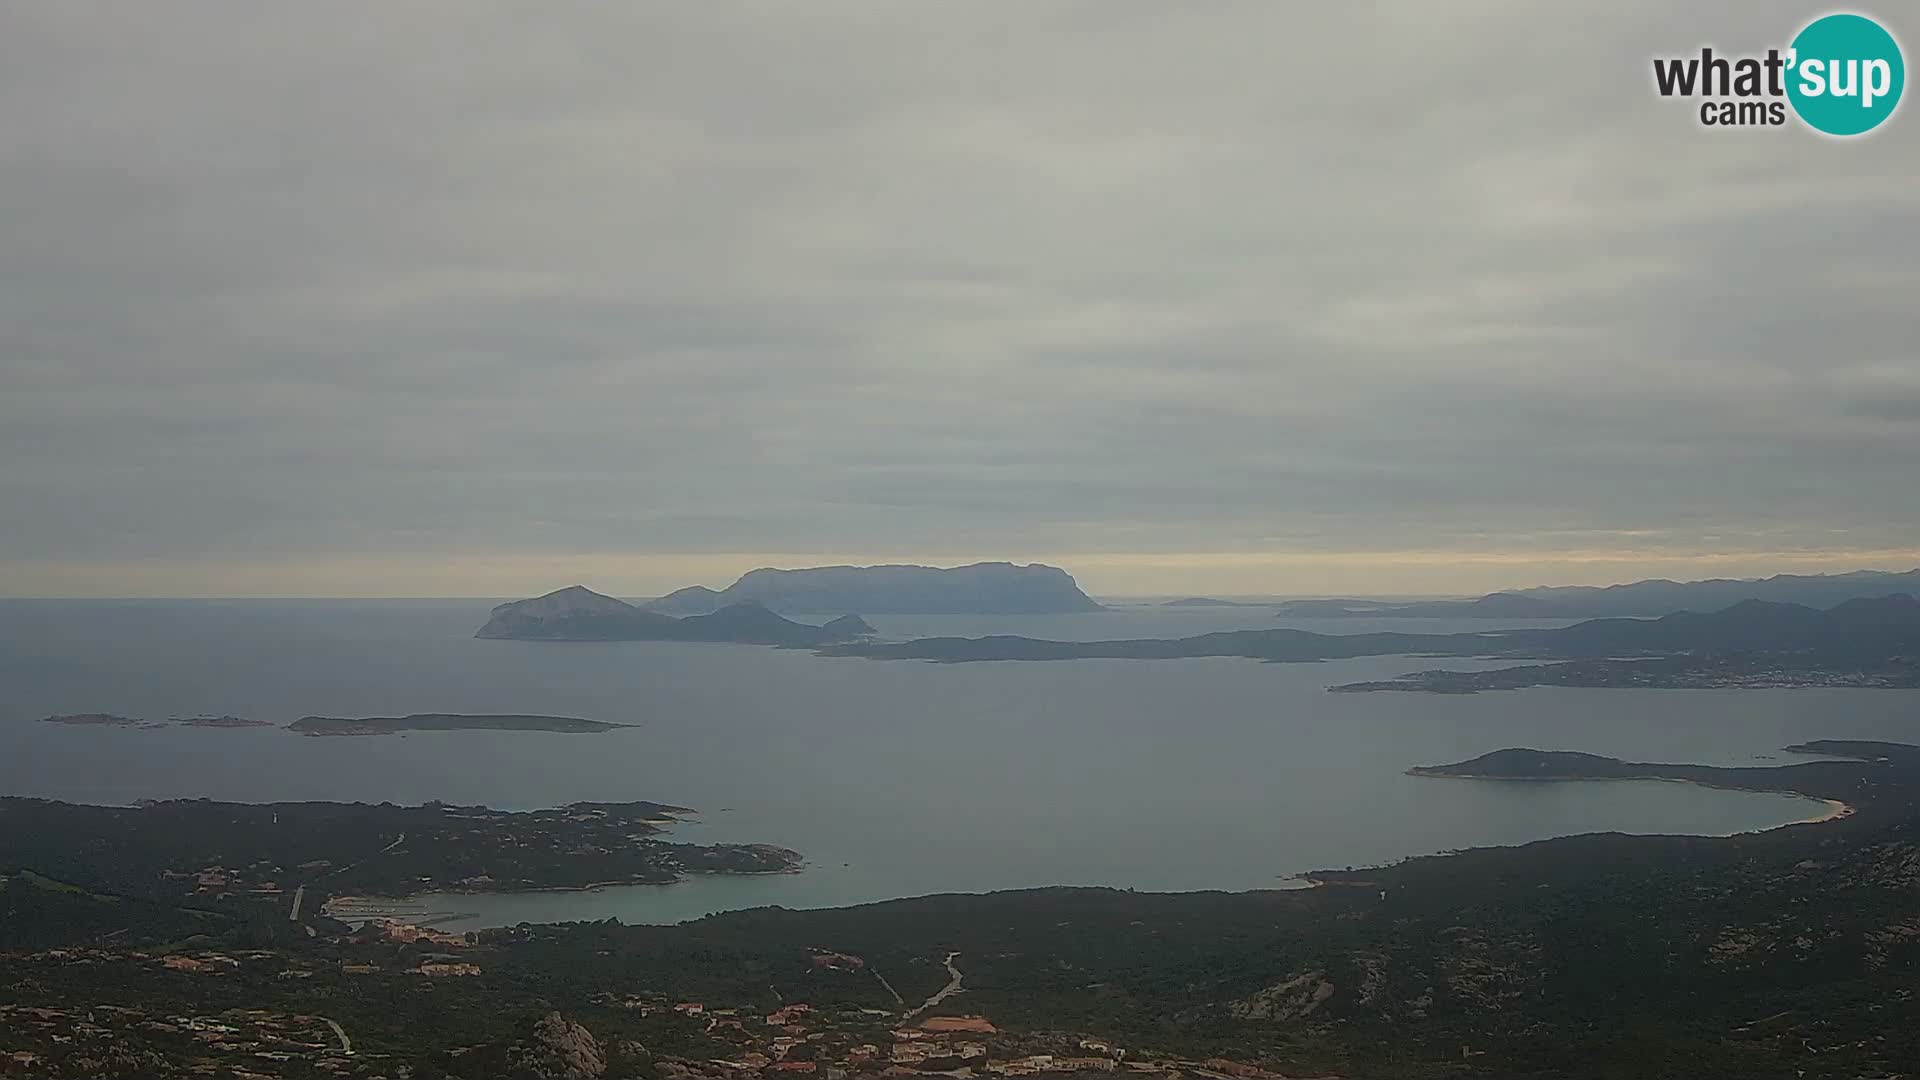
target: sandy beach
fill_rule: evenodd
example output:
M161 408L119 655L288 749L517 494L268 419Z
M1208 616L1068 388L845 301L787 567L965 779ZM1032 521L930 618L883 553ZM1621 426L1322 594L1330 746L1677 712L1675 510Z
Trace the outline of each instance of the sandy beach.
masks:
M1823 801L1827 809L1823 813L1801 820L1799 824L1820 823L1850 816L1854 813L1854 807L1840 800L1828 799Z

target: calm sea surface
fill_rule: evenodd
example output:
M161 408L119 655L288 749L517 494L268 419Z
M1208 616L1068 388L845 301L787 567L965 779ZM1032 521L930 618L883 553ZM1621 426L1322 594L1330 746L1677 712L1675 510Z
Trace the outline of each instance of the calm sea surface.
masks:
M805 872L576 893L425 898L423 907L464 915L454 926L602 917L661 923L749 905L830 906L921 894L1060 884L1096 884L1167 890L1264 888L1313 868L1371 864L1420 853L1594 831L1729 833L1801 820L1822 808L1801 799L1654 783L1499 784L1412 778L1402 770L1512 746L1580 750L1634 759L1739 764L1765 760L1784 744L1812 737L1920 738L1920 691L1749 691L1533 690L1465 696L1325 693L1328 684L1396 675L1434 662L1395 657L1291 666L1222 659L944 665L840 659L759 647L662 643L522 643L472 639L493 601L378 601L0 601L0 792L107 804L168 797L461 802L524 809L581 800L655 799L701 810L676 839L773 842L807 854ZM872 618L884 635L1014 633L1055 638L1158 637L1279 624L1327 632L1484 629L1487 624L1428 620L1274 620L1262 610L1130 607L1081 616ZM285 724L304 715L392 715L418 711L551 713L641 725L601 735L474 731L365 738L306 738L275 730L81 728L35 722L50 713L107 712L150 718L223 712Z

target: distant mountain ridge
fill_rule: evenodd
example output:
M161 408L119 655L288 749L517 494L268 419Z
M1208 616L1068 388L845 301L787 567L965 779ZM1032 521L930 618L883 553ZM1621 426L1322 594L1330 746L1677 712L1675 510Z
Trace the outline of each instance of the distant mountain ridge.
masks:
M646 610L576 584L535 598L499 604L474 637L489 639L569 641L628 641L649 640L711 642L808 647L855 640L874 632L872 627L856 615L846 615L820 626L791 621L754 602L733 603L710 613L682 618Z
M1102 610L1064 569L1038 563L1022 566L1007 562L986 562L944 569L917 565L833 566L793 569L760 568L749 572L721 591L695 584L641 605L646 611L672 615L704 615L734 603L753 602L775 611L806 613L848 611L864 614L1055 614Z
M1002 660L1135 659L1238 657L1274 661L1311 661L1395 654L1588 658L1627 656L1793 654L1850 660L1920 654L1920 603L1907 593L1887 597L1851 599L1826 610L1751 599L1710 613L1678 612L1657 619L1603 618L1552 629L1506 629L1447 634L1392 633L1326 634L1283 628L1220 632L1175 639L1057 641L1014 636L931 638L899 643L864 643L828 647L829 654L955 662Z
M1860 571L1831 575L1777 575L1762 579L1710 579L1682 582L1658 578L1611 586L1547 586L1497 592L1476 599L1442 600L1390 603L1360 599L1319 599L1282 602L1274 606L1280 617L1537 618L1653 617L1681 611L1713 611L1750 600L1828 608L1848 600L1882 598L1902 593L1920 594L1920 569L1902 572Z
M1799 604L1748 599L1712 612L1679 611L1651 620L1621 617L1594 619L1556 630L1533 631L1556 655L1597 656L1623 652L1658 654L1801 653L1834 656L1896 655L1920 650L1920 602L1908 593L1889 596L1848 599L1824 610Z

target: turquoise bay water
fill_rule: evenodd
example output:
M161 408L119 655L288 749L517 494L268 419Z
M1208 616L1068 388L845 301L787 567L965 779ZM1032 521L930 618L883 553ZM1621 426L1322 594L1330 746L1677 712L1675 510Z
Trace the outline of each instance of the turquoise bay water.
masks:
M1590 831L1726 833L1798 821L1822 809L1802 799L1656 783L1500 784L1409 778L1402 770L1514 745L1579 750L1641 760L1763 763L1784 744L1815 737L1916 738L1920 695L1898 691L1674 691L1541 689L1470 696L1325 693L1325 686L1433 666L1413 657L1283 666L1225 659L947 665L838 659L756 647L662 643L526 643L472 640L490 601L0 602L0 792L117 804L144 798L443 800L527 809L578 800L655 799L702 811L674 837L694 841L764 841L802 850L809 862L802 874L704 878L669 886L513 896L431 898L429 907L470 915L460 926L616 915L628 921L671 921L749 905L828 906L939 892L1082 883L1165 890L1274 888L1301 871ZM386 715L416 711L553 713L641 725L601 735L471 731L367 738L303 738L278 730L102 729L36 723L51 712L109 712L149 718L223 712L285 724L305 714ZM1436 621L1304 620L1281 624L1257 609L1125 609L1066 617L874 619L885 635L1012 633L1059 637L1173 636L1230 628L1289 625L1326 632L1469 629Z

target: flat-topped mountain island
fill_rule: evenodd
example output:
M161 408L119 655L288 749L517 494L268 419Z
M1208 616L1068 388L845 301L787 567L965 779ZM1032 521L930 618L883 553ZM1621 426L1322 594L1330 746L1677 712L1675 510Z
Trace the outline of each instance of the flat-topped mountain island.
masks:
M1064 569L1043 564L1018 565L1010 562L984 562L948 568L913 565L834 566L793 569L760 568L749 572L721 591L694 584L642 605L648 610L679 615L711 613L732 604L754 602L776 611L801 613L856 612L863 614L1063 614L1102 610Z
M496 607L475 637L501 639L576 640L649 640L723 642L805 648L858 641L875 633L860 614L1059 614L1102 610L1065 571L1051 565L998 562L947 568L895 565L752 570L723 590L692 585L651 601L631 603L576 585ZM823 624L796 621L781 613L843 613Z

